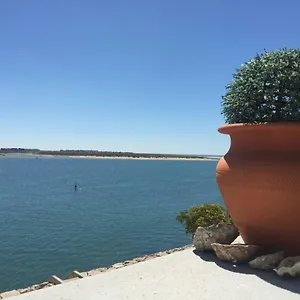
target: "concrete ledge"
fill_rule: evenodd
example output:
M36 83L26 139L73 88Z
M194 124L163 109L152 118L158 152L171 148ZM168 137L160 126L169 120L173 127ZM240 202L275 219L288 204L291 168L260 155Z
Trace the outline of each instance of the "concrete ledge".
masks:
M113 265L106 267L98 268L91 270L87 272L82 272L74 271L69 274L64 280L60 279L59 277L54 275L49 278L48 281L38 284L33 285L29 287L23 288L16 291L17 293L22 294L30 292L60 284L65 283L86 277L95 275L111 270L119 269L127 266L135 264L155 258L164 256L169 254L187 249L193 247L192 245L188 245L183 247L160 252L145 256L132 259L121 263L117 263ZM0 298L2 294L12 295L15 290L7 292L3 292L0 296Z
M300 296L300 280L285 280L272 273L255 271L247 267L230 263L220 263L213 254L203 253L195 254L192 247L156 259L144 260L143 262L116 269L96 275L54 286L48 289L42 289L38 291L17 296L15 300L79 300L86 299L119 300L127 299L138 300L161 300L168 299L172 300L195 299L217 300L221 299L240 300L264 300L268 299L277 300L298 300Z

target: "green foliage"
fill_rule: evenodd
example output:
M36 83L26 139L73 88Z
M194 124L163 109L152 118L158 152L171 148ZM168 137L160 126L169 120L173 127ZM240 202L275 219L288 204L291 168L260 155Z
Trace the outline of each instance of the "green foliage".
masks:
M245 64L233 74L233 81L226 86L227 91L222 102L223 107L222 112L227 123L253 123L270 122L289 121L300 122L300 49L280 49L282 50L271 52L266 52L255 57Z
M202 204L204 205L193 206L190 211L186 210L181 211L175 219L185 226L186 233L194 233L199 226L204 227L208 227L208 226L226 222L226 211L224 207L220 205L216 204Z

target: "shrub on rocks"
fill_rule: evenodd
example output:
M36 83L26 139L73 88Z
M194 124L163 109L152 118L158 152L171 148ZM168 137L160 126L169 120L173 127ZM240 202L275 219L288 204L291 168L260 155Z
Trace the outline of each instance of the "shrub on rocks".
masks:
M206 227L219 224L226 223L226 209L222 205L216 204L207 204L194 206L188 211L187 209L182 211L178 214L176 218L181 224L185 226L186 233L194 233L198 227ZM228 221L231 222L231 220Z

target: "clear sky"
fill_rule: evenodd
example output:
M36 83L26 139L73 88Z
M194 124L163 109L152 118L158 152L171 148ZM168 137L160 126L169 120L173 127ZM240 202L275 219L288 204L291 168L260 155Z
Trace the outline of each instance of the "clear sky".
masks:
M299 22L300 0L252 0L248 1L234 0L213 0L209 1L193 0L60 0L1 0L0 5L0 120L1 131L0 147L29 147L45 149L89 149L146 152L201 154L222 154L228 150L229 138L218 133L216 128L224 123L220 110L221 97L236 68L259 52L286 47L299 47Z

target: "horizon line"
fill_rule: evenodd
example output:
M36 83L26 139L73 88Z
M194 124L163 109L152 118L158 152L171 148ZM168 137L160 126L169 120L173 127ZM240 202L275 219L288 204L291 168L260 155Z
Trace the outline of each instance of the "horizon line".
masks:
M152 155L168 155L175 156L173 155L193 156L224 156L221 154L193 154L187 153L183 154L173 153L166 153L148 152L144 152L124 151L109 150L87 149L58 149L60 150L55 149L51 149L51 150L47 149L33 148L13 147L0 147L0 152L4 151L8 151L11 153L20 153L18 152L11 152L13 151L17 151L36 152L40 151L57 152L66 152L68 151L85 152L114 153L131 154Z

